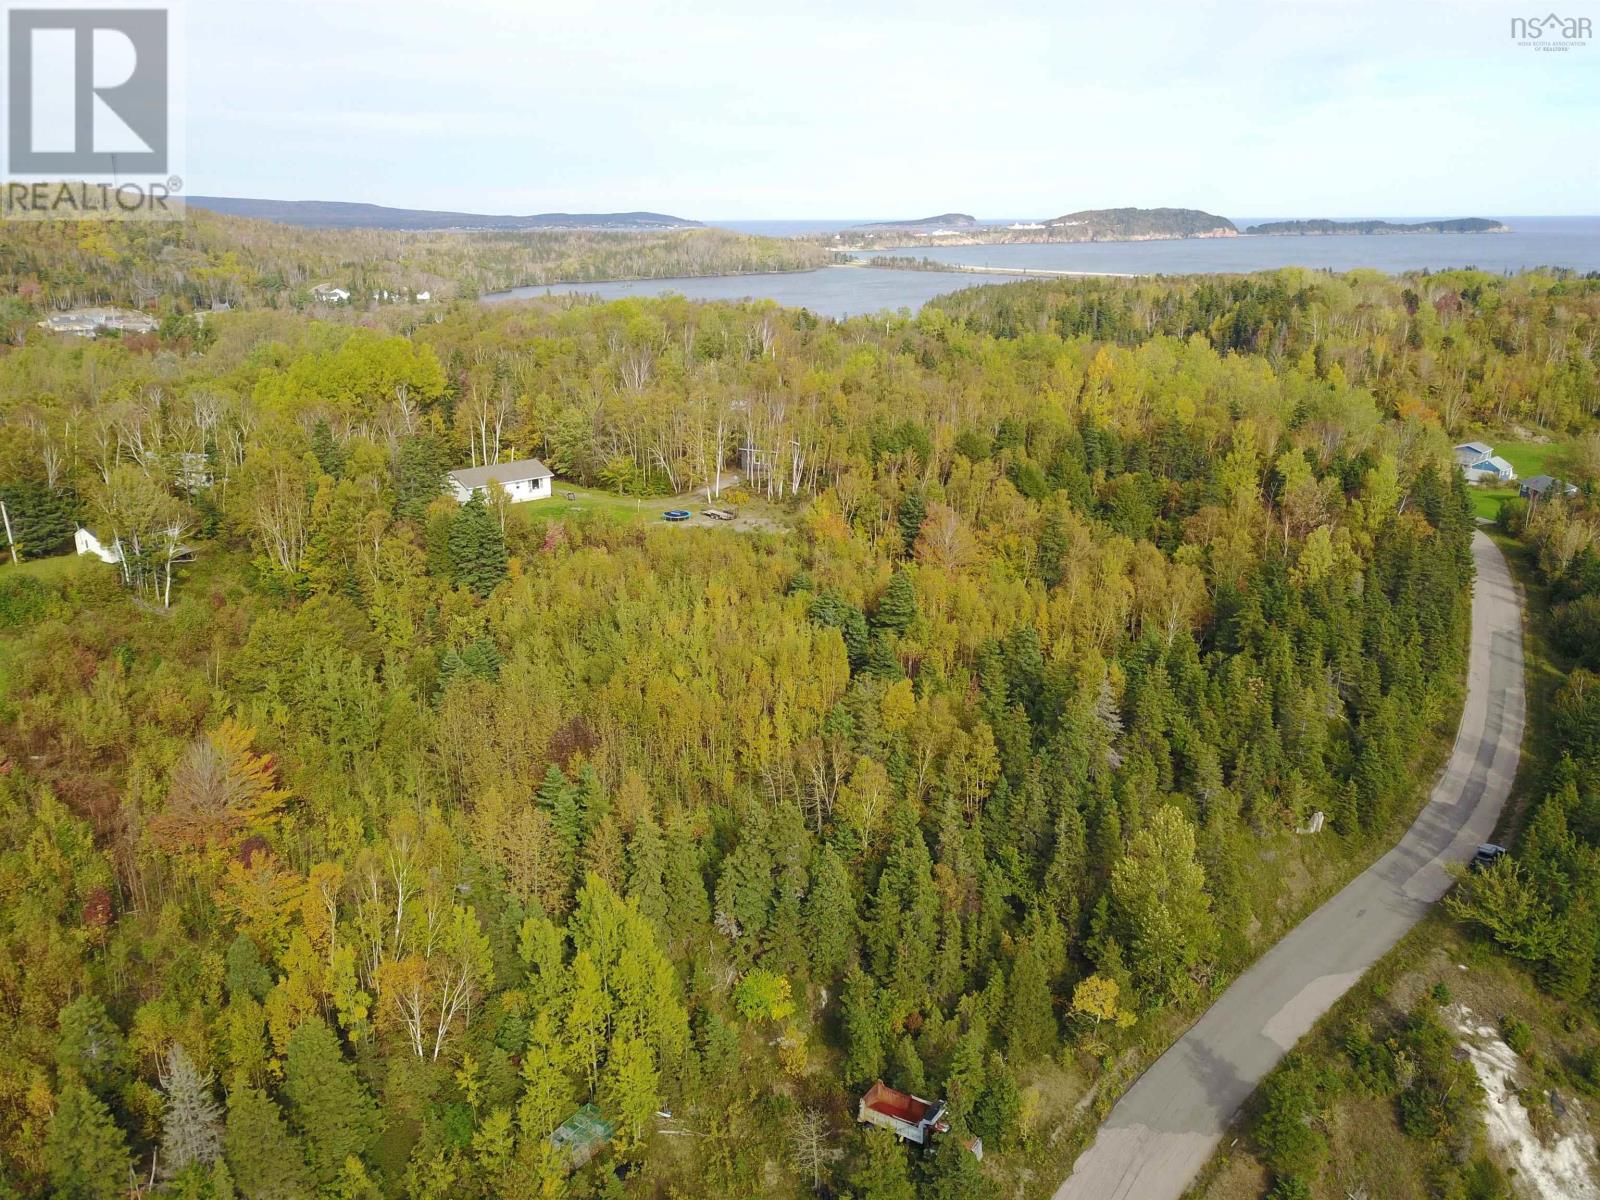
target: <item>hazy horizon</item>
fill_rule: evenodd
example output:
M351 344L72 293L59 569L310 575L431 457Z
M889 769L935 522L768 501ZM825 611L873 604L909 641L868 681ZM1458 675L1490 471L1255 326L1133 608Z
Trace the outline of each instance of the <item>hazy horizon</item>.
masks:
M826 212L914 216L925 210L1041 214L1133 204L1318 216L1382 213L1587 215L1600 191L1600 155L1593 153L1600 89L1595 44L1550 54L1515 44L1504 4L1311 0L1248 4L1224 14L1170 2L1108 8L1031 1L972 8L946 0L872 7L808 0L751 20L747 6L712 0L692 15L657 0L616 0L599 30L588 13L541 2L466 0L445 9L411 0L287 0L272 7L222 0L187 5L188 192L199 195L332 200L491 213L657 211L724 221Z

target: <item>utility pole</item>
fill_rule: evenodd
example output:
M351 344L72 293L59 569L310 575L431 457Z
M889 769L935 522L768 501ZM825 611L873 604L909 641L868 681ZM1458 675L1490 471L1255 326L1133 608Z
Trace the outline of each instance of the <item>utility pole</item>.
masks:
M0 519L3 519L4 528L13 566L18 565L19 560L9 520L9 515L4 501L0 499Z

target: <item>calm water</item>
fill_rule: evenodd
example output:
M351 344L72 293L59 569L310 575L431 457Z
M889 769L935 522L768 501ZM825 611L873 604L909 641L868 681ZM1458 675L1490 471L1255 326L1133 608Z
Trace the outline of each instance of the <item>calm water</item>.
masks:
M1297 266L1345 271L1365 267L1390 272L1470 266L1497 272L1556 265L1583 271L1600 271L1600 217L1505 218L1513 232L1502 234L1431 234L1299 236L1245 236L1223 239L914 248L880 252L889 256L930 257L957 265L1141 274L1229 273Z
M1600 271L1600 217L1503 217L1514 231L1506 234L1341 236L1321 237L1256 236L1222 239L987 246L918 247L877 253L915 258L928 257L958 265L1128 274L1236 273L1296 266L1344 271L1365 267L1390 272L1470 266L1497 272L1556 265L1583 271ZM904 308L915 311L934 296L964 287L1012 282L1017 276L834 267L800 273L618 282L526 288L484 297L490 302L549 294L590 294L606 299L673 292L694 299L767 299L834 318ZM792 234L839 226L825 222L738 222L739 226Z
M816 314L836 318L906 308L915 311L935 296L980 283L1012 282L1023 276L981 275L966 273L841 267L829 267L807 272L554 285L547 287L527 287L483 297L489 303L553 294L585 294L607 299L675 293L696 300L768 299L788 307L804 307Z

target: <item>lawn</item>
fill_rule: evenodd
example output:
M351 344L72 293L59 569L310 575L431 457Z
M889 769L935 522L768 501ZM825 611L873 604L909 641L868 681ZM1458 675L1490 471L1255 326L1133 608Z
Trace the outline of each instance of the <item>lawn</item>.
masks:
M8 578L27 576L47 582L59 582L79 570L86 563L79 556L70 553L35 559L25 559L14 566L7 551L0 550L0 582Z
M739 519L731 523L716 522L702 515L707 507L734 507L726 499L707 505L703 492L687 495L638 498L558 481L554 483L551 499L529 501L516 505L514 510L526 518L556 518L588 512L625 522L649 522L665 524L661 517L667 510L684 509L694 514L684 525L732 529L738 531L776 530L789 526L789 516L783 509L759 500L746 501L737 505Z
M1495 446L1495 452L1512 464L1519 480L1546 473L1546 463L1550 456L1562 448L1562 444L1557 442L1495 441L1491 438L1484 438ZM1473 487L1469 488L1475 516L1493 520L1498 518L1501 504L1504 500L1517 497L1518 488L1513 485L1508 487Z

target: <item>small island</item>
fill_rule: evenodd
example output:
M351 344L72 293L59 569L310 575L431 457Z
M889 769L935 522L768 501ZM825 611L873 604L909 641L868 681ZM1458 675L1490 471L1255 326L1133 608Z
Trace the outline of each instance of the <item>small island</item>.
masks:
M1380 220L1339 221L1323 219L1276 221L1249 226L1243 231L1247 235L1317 236L1406 234L1411 233L1445 234L1456 233L1508 233L1511 229L1502 222L1481 218L1457 218L1408 223L1399 223Z
M936 242L940 246L1099 241L1135 241L1239 236L1239 230L1229 219L1192 208L1121 208L1078 210L1054 218L1018 221L1006 224L986 224L967 214L951 212L932 217L865 224L841 232L832 240L835 249L874 249Z
M961 213L946 213L933 216L913 219L872 222L856 227L863 230L920 230L933 228L944 229L975 229L981 224L973 215Z

